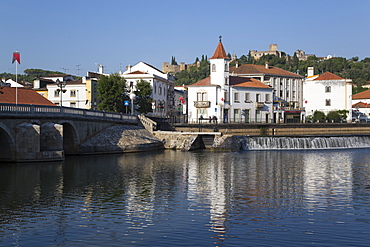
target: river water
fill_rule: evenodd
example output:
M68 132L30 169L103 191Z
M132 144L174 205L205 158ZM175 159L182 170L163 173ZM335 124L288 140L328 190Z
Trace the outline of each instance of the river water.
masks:
M23 164L0 164L0 246L370 246L370 149L348 149L343 150L297 151L196 152L167 151L113 155L68 157L62 162Z

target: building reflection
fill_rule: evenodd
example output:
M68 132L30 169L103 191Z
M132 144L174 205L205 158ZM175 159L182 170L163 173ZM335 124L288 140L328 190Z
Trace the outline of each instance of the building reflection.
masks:
M323 155L319 153L312 153L309 155L305 155L303 160L304 164L304 192L307 208L311 211L322 210L333 206L337 207L346 206L347 203L341 203L344 202L352 201L352 187L353 183L352 164L351 157L346 153L336 152L331 155Z

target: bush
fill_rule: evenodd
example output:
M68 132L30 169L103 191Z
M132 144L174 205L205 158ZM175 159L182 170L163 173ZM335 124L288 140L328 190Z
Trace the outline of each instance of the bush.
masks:
M312 119L318 122L324 122L326 118L325 113L321 111L318 111L316 110L313 115Z
M326 117L329 122L340 122L341 118L341 116L338 111L330 111L327 115Z

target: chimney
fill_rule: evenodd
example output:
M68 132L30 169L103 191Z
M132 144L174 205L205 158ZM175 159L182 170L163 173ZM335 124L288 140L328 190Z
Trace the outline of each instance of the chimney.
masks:
M313 76L314 74L314 67L308 67L307 70L307 77Z
M129 72L127 73L131 73L131 70L132 66L130 65L129 64L126 68L126 70Z
M103 65L99 65L99 74L103 74L104 72L104 66Z
M269 62L267 60L265 63L265 68L268 69L269 69Z
M237 61L235 65L236 67L237 69L238 67L238 63Z

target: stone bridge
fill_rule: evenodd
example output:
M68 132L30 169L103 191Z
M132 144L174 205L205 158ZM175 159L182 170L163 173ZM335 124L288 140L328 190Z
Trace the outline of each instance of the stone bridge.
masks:
M137 115L131 115L73 108L52 106L29 105L0 104L0 161L19 162L63 160L65 154L79 154L79 145L84 142L104 129L114 125L138 125L139 121Z

